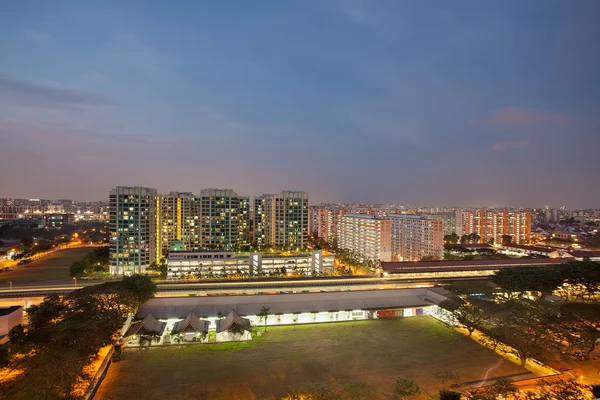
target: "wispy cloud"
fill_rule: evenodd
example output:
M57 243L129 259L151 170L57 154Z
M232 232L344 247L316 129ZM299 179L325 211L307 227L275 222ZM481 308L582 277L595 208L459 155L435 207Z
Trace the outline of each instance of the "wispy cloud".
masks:
M70 107L75 108L85 106L94 106L113 105L115 101L103 95L65 87L0 78L0 104L21 106L59 108Z
M559 113L553 113L542 110L530 109L514 107L508 107L493 111L489 117L489 122L495 125L506 126L540 125L542 124L547 125L566 123L569 119L567 115Z
M520 149L528 146L531 143L527 140L520 140L520 141L498 142L493 145L492 148L493 151L504 151L509 150Z

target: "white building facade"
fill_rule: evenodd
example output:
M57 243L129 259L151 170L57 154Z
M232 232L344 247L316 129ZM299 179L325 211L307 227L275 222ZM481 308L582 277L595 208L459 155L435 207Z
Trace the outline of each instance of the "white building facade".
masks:
M392 220L392 232L391 237L392 257L394 261L419 261L424 257L428 257L434 259L442 259L444 250L443 246L444 226L444 221L439 219L434 219L426 216L402 214L391 214L387 216Z
M260 253L251 253L247 256L236 256L233 252L223 251L172 251L167 258L167 279L180 279L190 277L207 278L224 276L228 274L241 273L251 275L267 275L271 273L298 273L309 275L316 273L323 273L333 269L334 261L334 255L325 255L319 250L306 255L265 257Z
M364 260L383 261L391 261L391 220L370 215L355 214L341 216L339 222L339 231L338 248L354 251Z

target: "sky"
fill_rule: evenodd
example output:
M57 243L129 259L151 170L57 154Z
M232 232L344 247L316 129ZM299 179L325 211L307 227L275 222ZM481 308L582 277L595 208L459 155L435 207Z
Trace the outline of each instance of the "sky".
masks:
M411 1L305 0L218 1L20 1L5 3L0 14L0 197L69 198L81 200L106 200L110 189L119 185L156 187L160 192L187 191L198 193L203 188L233 188L240 194L252 196L288 189L306 190L312 205L321 202L363 202L437 206L600 207L600 0Z

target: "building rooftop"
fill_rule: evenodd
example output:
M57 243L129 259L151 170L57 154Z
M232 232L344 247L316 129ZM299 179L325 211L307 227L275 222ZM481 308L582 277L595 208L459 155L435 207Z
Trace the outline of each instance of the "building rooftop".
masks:
M22 308L22 306L16 305L14 306L12 306L0 308L0 316L3 316L8 315Z
M490 270L521 266L536 266L551 265L567 263L573 260L568 258L557 258L553 259L516 259L494 260L455 260L433 261L405 262L381 262L382 268L386 273L434 272L472 270Z
M259 315L262 307L269 307L271 315L295 313L307 313L352 310L371 310L429 306L435 304L435 300L439 295L424 288L380 290L337 292L303 293L268 295L215 296L158 298L150 299L138 309L137 318L143 318L150 314L158 319L185 318L192 312L196 315L203 317L216 317L219 313L228 314L233 311L242 316Z
M549 247L536 246L532 246L515 244L507 244L509 245L504 245L501 247L511 249L517 249L530 251L534 251L547 253L551 253L556 251L557 249Z
M475 243L473 244L444 244L444 248L446 249L454 247L458 247L466 249L487 249L487 248L491 249L493 247L489 244L485 243Z

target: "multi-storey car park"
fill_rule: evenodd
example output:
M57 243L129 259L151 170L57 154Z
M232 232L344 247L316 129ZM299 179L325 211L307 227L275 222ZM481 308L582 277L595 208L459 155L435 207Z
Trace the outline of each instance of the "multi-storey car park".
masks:
M226 251L172 251L167 258L167 279L179 279L189 277L214 277L221 276L227 273L234 273L238 272L251 275L267 275L271 273L294 272L308 275L328 272L334 268L334 255L324 255L322 251L315 251L309 254L305 254L286 256L264 256L260 253L251 253L247 255L236 255L232 252Z

